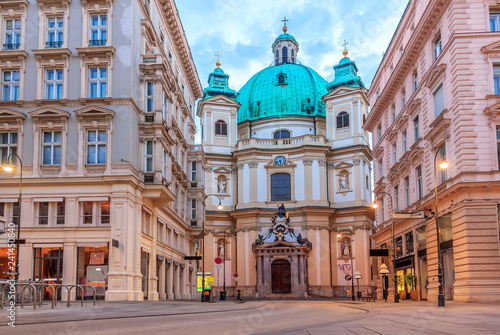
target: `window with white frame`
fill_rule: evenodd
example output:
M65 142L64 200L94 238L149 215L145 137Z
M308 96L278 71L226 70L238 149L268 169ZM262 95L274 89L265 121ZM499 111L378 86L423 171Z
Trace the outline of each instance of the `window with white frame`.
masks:
M407 151L407 131L405 130L402 134L403 150L404 153L408 152Z
M168 100L167 95L163 89L162 91L162 119L165 121L167 121L168 113Z
M440 55L442 51L442 44L441 35L440 35L435 39L433 47L434 53L434 60L436 60Z
M405 184L406 201L406 205L408 208L411 204L410 191L410 186L409 177L406 177L404 180Z
M377 130L377 134L378 140L379 142L382 138L382 127L379 123Z
M60 131L44 131L42 138L42 165L61 165L61 149L62 139Z
M384 222L385 220L385 202L383 196L381 199L381 212L380 210L381 216L381 222Z
M392 105L391 110L392 108L392 120L395 121L396 121L396 109L395 105Z
M423 198L423 187L422 174L422 170L421 166L418 166L416 169L417 181L418 197L419 199Z
M435 114L436 119L442 112L445 108L444 100L443 85L441 84L434 90L433 95Z
M63 69L47 69L45 72L45 99L61 99L63 96Z
M500 169L500 127L497 127L496 130L497 148L497 153L498 165L498 169Z
M414 135L415 141L417 141L420 137L419 119L419 117L418 115L414 117L413 121Z
M144 158L145 156L144 163L144 172L153 172L154 168L153 162L154 154L154 144L152 140L146 140L144 143Z
M110 224L110 201L80 201L80 215L81 219L80 222L84 225L106 225Z
M11 101L18 100L19 98L20 79L20 75L19 71L7 71L3 71L2 76L2 101Z
M396 162L397 164L398 159L397 154L397 145L395 142L392 146L393 160L394 165Z
M393 208L397 211L399 211L399 185L396 185L394 190L395 196L395 205L394 203L395 208Z
M107 138L106 130L87 130L86 151L87 155L86 156L86 164L106 164L106 136Z
M90 67L89 70L89 95L88 93L89 98L101 98L107 96L107 67Z
M101 46L106 45L107 41L107 14L99 15L90 15L90 25L89 42L89 46Z
M5 50L15 50L20 48L21 38L21 19L5 19L4 41L3 48Z
M496 32L500 31L500 13L496 12L490 12L490 31L492 32Z
M163 178L166 179L168 174L168 152L164 149L163 148L162 166L162 170Z
M495 64L493 68L493 72L494 94L496 95L500 95L500 64Z
M142 228L141 232L145 234L151 236L151 213L145 210L143 210L142 213Z
M145 112L153 112L154 110L154 82L150 81L149 81L145 83Z
M379 160L378 164L379 170L379 178L382 178L383 176L383 160L381 160L383 159Z
M6 132L4 133L0 133L0 164L8 164L17 165L17 158L12 156L17 153L17 132ZM8 160L8 158L12 153L12 155Z
M403 107L406 106L406 93L404 87L401 92L401 96L402 104Z
M191 220L196 220L197 218L197 201L196 199L192 199L191 202Z
M191 180L192 182L196 182L197 180L197 162L191 162Z
M418 73L416 72L414 72L413 77L414 91L416 91L417 90L419 85L418 80Z
M52 225L61 225L65 223L65 201L60 201L58 202L36 202L35 205L36 221L38 225L43 225L47 226Z
M64 31L64 17L47 17L47 27L46 48L58 48L62 47L63 43Z

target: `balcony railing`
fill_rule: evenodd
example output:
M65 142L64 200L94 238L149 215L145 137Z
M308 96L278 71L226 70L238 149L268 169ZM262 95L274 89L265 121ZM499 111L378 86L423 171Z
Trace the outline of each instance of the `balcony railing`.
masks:
M298 147L306 145L324 146L327 142L324 136L312 135L303 135L305 136L298 137L279 139L262 139L252 138L239 141L237 145L238 150L249 148L289 148Z
M6 50L16 50L20 48L20 43L4 43L3 45L3 49Z
M105 46L107 41L106 39L101 39L97 40L89 40L89 46Z
M50 42L46 42L46 47L49 48L61 48L63 43L62 41L48 41Z

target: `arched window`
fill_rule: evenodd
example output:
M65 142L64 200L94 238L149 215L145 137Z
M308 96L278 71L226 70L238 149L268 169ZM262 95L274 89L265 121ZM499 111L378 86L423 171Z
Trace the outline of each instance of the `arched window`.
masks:
M285 79L284 75L280 75L278 78L278 83L281 84L285 84Z
M291 175L287 173L277 173L272 175L271 176L271 201L291 201Z
M227 135L227 124L225 121L221 120L217 120L215 123L215 134L218 135Z
M279 50L276 50L276 54L275 59L276 64L280 63L279 62Z
M295 63L294 54L294 49L291 49L291 59L292 63Z
M288 62L287 57L288 59L288 51L287 47L283 47L282 50L282 63L286 63Z
M349 127L349 115L346 111L339 113L337 117L337 129L345 127Z
M286 130L279 130L274 133L274 139L290 138L290 132Z

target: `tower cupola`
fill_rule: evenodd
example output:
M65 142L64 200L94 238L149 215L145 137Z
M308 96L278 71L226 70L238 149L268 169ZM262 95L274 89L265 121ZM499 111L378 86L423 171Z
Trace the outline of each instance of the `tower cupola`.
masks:
M286 17L281 21L284 22L283 33L279 36L276 39L272 46L274 57L274 65L289 64L289 63L296 64L297 62L296 58L299 50L299 45L296 40L293 36L287 33L288 29L286 25L287 20Z

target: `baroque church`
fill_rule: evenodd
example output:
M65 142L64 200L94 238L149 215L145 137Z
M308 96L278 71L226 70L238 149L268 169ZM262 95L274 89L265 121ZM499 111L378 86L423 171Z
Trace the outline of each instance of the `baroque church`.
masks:
M371 152L368 132L362 129L363 120L367 117L369 106L366 88L357 73L357 66L345 50L339 64L334 66L335 78L330 83L312 69L299 62L299 42L289 33L285 23L283 31L272 44L273 63L256 74L237 92L229 87L229 75L224 73L219 60L209 78L197 111L202 127L201 142L204 153L204 173L207 234L204 239L205 271L213 273L216 285L233 297L237 289L246 297L266 297L281 294L303 297L314 295L327 296L345 296L352 282L350 276L357 271L361 274L360 287L363 292L372 291L377 273L372 268L369 254L371 234L374 228L374 215L371 207ZM217 270L213 261L217 257L223 258L223 270ZM216 210L220 200L225 209Z

